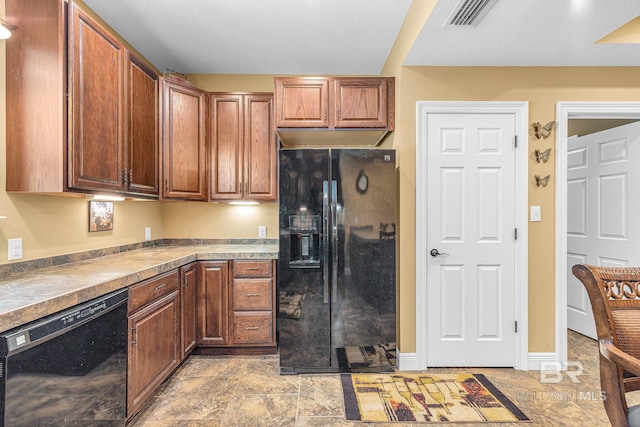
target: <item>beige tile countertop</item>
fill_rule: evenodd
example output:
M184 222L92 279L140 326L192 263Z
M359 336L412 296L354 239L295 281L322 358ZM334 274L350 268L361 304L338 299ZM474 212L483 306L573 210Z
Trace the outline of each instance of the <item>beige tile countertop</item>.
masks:
M268 259L276 259L278 255L278 244L206 244L204 245L176 245L148 247L49 267L39 268L6 276L0 280L0 331L5 331L118 289L124 288L138 282L197 260Z

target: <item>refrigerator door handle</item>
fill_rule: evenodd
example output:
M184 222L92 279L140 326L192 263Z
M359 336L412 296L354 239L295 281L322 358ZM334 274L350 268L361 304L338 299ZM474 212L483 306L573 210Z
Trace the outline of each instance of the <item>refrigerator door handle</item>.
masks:
M328 237L329 229L329 186L328 181L323 181L323 195L322 238L322 251L323 273L324 289L323 287L324 302L325 304L329 303L329 235Z
M331 194L332 234L331 238L332 240L331 249L333 258L332 267L332 302L337 303L338 264L338 247L337 216L337 181L333 180L332 183Z

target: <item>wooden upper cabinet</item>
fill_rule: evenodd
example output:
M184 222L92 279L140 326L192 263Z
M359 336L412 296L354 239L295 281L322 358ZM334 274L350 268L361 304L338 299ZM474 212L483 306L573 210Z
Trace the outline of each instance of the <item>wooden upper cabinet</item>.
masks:
M210 122L209 128L211 145L210 154L210 200L236 200L242 198L244 185L243 174L243 143L244 121L243 96L238 94L211 94L209 100Z
M276 127L281 128L309 127L322 128L329 127L329 80L324 78L275 78L276 104Z
M209 99L211 144L210 173L210 200L236 200L240 199L261 200L277 200L277 184L276 145L273 121L273 96L269 93L240 94L236 93L212 93Z
M273 95L268 95L253 94L245 96L244 143L244 154L245 198L255 200L277 200L277 166L276 162L277 150L275 138L275 130L273 124Z
M129 53L114 33L108 31L72 1L32 0L7 0L5 6L6 17L21 28L6 43L7 71L7 108L7 191L56 193L71 192L105 192L157 198L159 184L158 175L158 103L157 76L138 59Z
M205 93L199 89L171 82L161 78L162 84L162 142L163 164L162 173L163 177L162 198L167 199L206 200L206 184L205 155L206 151L204 126L205 108Z
M127 90L126 109L127 113L126 152L126 166L124 174L127 193L158 196L159 191L159 173L158 104L158 75L136 56L129 52L127 58Z
M60 1L38 0L29 1L19 0L5 0L5 15L8 22L20 25L20 31L14 31L11 38L5 41L6 55L6 107L6 190L21 192L43 192L56 193L64 191L67 183L65 164L67 136L66 119L67 115L66 86L65 38L61 36L65 31L66 3Z
M387 127L388 118L387 101L388 98L387 93L388 86L387 79L382 78L346 79L335 78L334 82L335 104L335 128L359 128L363 127L372 128L383 128Z
M71 16L69 32L69 81L71 104L69 158L68 169L69 187L90 190L104 190L123 191L124 150L123 137L123 71L125 49L117 39L104 30L75 4L71 2Z
M328 77L324 78L275 78L276 116L276 128L364 128L394 130L394 100L395 88L394 78L364 78L339 78Z

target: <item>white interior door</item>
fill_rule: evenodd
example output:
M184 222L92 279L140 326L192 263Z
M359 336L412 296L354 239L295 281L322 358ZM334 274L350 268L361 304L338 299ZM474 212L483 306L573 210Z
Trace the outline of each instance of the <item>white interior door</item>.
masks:
M637 197L632 197L640 186L640 121L615 128L580 137L569 138L567 154L567 318L568 328L595 339L596 335L594 320L589 299L582 285L571 273L571 266L580 263L608 266L640 265L640 224L635 217L629 217L631 212L639 212L640 203Z
M515 165L515 114L429 114L427 126L427 216L426 221L427 251L437 256L427 256L426 291L427 344L427 366L514 366L515 362Z

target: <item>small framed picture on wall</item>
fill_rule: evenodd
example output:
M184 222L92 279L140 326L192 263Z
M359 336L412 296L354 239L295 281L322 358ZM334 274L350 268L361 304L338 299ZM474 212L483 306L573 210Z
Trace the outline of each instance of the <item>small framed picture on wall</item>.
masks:
M114 202L110 201L89 201L89 232L95 232L113 230L113 222Z

